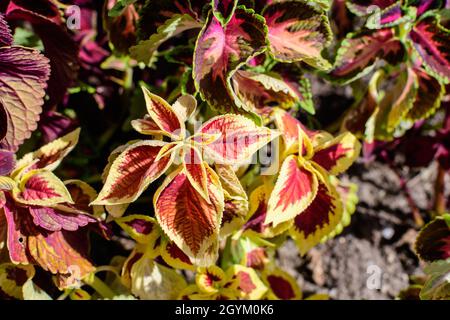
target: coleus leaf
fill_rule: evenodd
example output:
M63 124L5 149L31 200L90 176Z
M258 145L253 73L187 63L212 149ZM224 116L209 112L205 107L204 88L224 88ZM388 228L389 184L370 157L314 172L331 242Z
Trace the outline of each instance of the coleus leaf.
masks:
M225 206L222 219L222 223L220 232L221 238L239 229L244 224L249 208L249 204L247 195L231 165L216 165L215 170L218 175L224 192L225 200Z
M203 146L205 160L209 158L218 164L230 164L234 165L241 164L248 160L252 155L262 147L277 137L279 133L264 127L259 127L252 121L244 116L229 114L228 115L218 116L211 119L204 124L199 130L200 133L214 136L220 133L220 138L207 145Z
M290 234L295 241L302 256L310 249L319 243L323 237L332 232L340 222L342 217L342 203L334 186L329 182L325 172L318 170L318 186L317 193L314 199L307 208L295 217L294 222L290 230Z
M129 216L119 218L114 221L133 239L139 243L144 244L152 243L159 235L159 228L155 219L148 216L142 215L127 215Z
M147 141L139 141L128 146L114 159L110 168L104 185L97 198L92 204L103 204L108 205L129 203L137 199L150 183L158 178L165 172L172 162L172 158L170 154L156 161L158 154L165 143L161 141L151 140Z
M346 132L320 145L314 149L314 154L311 160L318 164L332 175L336 175L347 170L360 154L361 145L354 135L348 132Z
M202 267L198 268L198 271L195 278L195 282L197 286L202 292L207 293L217 293L225 284L227 279L225 274L223 270L219 267L215 265L211 265L207 267Z
M9 46L11 46L13 44L13 40L14 40L10 29L5 19L4 18L3 14L0 14L0 47Z
M142 257L132 264L130 273L131 279L131 292L142 299L161 300L176 299L178 295L187 285L183 277L174 270L164 266L154 261L151 256L150 256L145 253Z
M337 81L343 83L347 83L362 77L367 74L372 70L379 59L383 59L392 64L400 62L403 58L404 52L404 48L401 42L394 37L394 32L390 29L383 29L375 32L356 34L350 34L347 38L343 40L337 54L333 68L330 74Z
M415 250L421 259L425 261L430 262L437 260L444 260L450 257L450 214L446 214L441 217L438 217L423 227L418 236L415 243Z
M65 275L72 274L79 280L86 275L94 270L94 268L87 258L87 237L85 228L76 232L59 231L53 232L44 232L33 224L31 216L24 207L14 206L12 202L8 202L4 209L5 214L8 225L8 249L11 260L15 263L28 264L32 261L35 262L44 269L56 274L60 274Z
M86 214L81 214L65 212L49 207L32 206L28 209L30 213L33 218L33 223L38 226L49 231L62 231L60 230L74 231L91 223L94 223L98 220Z
M175 139L182 138L185 133L185 127L184 123L173 107L168 104L164 99L152 93L144 87L142 87L144 94L146 104L149 117L154 123L153 127L159 128L159 131L155 131L155 133L163 134ZM148 128L145 130L149 131L153 130L150 123L147 123Z
M315 198L318 191L318 180L315 171L308 162L302 162L294 155L289 155L284 161L281 167L278 178L269 200L267 214L265 220L265 224L272 223L275 225L291 220L305 210Z
M60 102L66 93L67 88L71 86L77 77L79 65L78 60L78 47L69 34L66 26L56 5L51 1L47 0L39 2L39 10L32 4L26 1L15 0L11 0L6 10L6 16L8 20L24 20L31 23L35 32L40 36L45 48L45 55L49 58L52 72L48 84L48 94L50 99L45 103L51 107Z
M130 5L134 4L137 0L118 0L114 5L108 12L108 16L113 17L117 17L121 15L126 8Z
M328 61L321 56L321 52L330 42L332 36L327 15L321 10L303 1L287 1L285 2L275 2L266 7L263 12L268 28L268 37L270 44L270 52L275 59L285 62L303 61L312 66L321 69L327 69L331 67Z
M52 171L59 166L64 157L74 149L78 142L80 132L80 128L73 131L43 146L37 150L23 156L17 163L17 167L21 169L25 168L30 169L44 169Z
M192 263L190 259L175 243L167 239L164 239L160 249L160 254L164 261L170 266L176 269L184 269L194 271L196 267Z
M250 206L247 220L243 228L246 235L250 237L254 235L266 238L272 238L286 231L291 225L293 221L288 221L275 225L272 223L265 223L268 207L268 202L272 193L273 187L272 185L266 183L256 188L250 195Z
M444 1L438 0L409 0L408 2L407 0L408 6L413 6L417 8L417 16L419 17L421 16L428 11L430 11L434 9L438 9L438 8L443 6Z
M137 22L139 18L136 6L132 3L126 6L119 15L113 17L107 14L108 9L114 5L114 0L112 1L105 1L103 9L103 26L107 33L108 38L116 53L128 54L130 47L136 44L137 34Z
M44 170L31 170L22 176L18 188L13 191L13 196L15 200L23 204L29 205L50 206L62 203L73 203L71 196L63 182L55 175L52 172Z
M207 164L203 162L202 155L199 149L194 147L188 147L183 149L183 153L182 155L184 172L185 172L192 186L207 200L209 199L207 183L208 183L207 172L206 168Z
M31 132L37 128L37 123L39 119L39 114L42 112L43 98L45 94L46 83L49 77L50 72L49 61L37 51L21 47L0 47L0 115L1 127L0 131L4 133L0 143L0 147L14 151L16 151L18 147L23 141L31 136Z
M0 150L0 176L6 176L10 174L13 170L16 164L15 154L13 152L5 150Z
M187 30L196 29L201 29L202 24L188 14L175 14L162 25L158 27L157 32L152 35L148 40L141 41L137 45L130 48L130 56L139 61L148 64L152 61L153 56L161 44L167 40Z
M198 37L194 54L194 60L193 77L195 81L195 85L204 100L205 100L215 109L220 112L227 113L245 113L250 110L244 105L237 105L237 102L233 98L232 90L229 82L231 77L236 70L250 59L265 50L266 40L266 27L262 17L256 14L251 10L241 8L237 8L227 25L223 27L220 22L214 15L210 14L203 28Z
M233 15L237 5L238 1L236 0L212 0L212 5L213 11L215 18L219 20L223 25L227 24Z
M326 236L322 239L322 243L337 236L350 224L351 220L351 216L355 213L357 204L359 200L357 193L358 187L356 184L348 182L344 182L340 180L335 177L330 177L330 183L335 187L341 201L343 210L342 218L340 222L333 231Z
M238 70L233 76L231 81L233 88L233 90L242 103L254 110L262 109L269 106L277 106L288 109L294 106L300 97L294 89L280 77L276 77L276 75L271 75L252 72L248 71Z
M263 279L269 289L269 293L267 295L268 298L274 300L300 300L302 297L302 293L294 278L286 272L278 268L272 269L266 268L263 272Z
M218 242L218 238L224 205L224 195L218 177L211 168L207 167L208 189L209 201L205 200L201 194L192 186L186 174L182 171L178 170L169 175L155 194L154 199L155 215L161 227L169 237L183 252L187 254L193 263L200 266L208 265L215 262L217 258Z
M448 83L450 80L450 31L441 25L439 18L435 16L431 16L423 19L414 26L409 35L414 44L415 48L421 57L425 68L429 73L444 83Z
M441 100L444 95L445 91L445 86L436 79L428 74L422 69L415 68L414 71L417 77L418 85L416 97L412 107L410 109L405 118L411 121L415 121L428 118L429 116L433 115L435 111L439 108L441 104Z
M264 296L267 291L267 287L259 277L257 273L254 269L239 265L234 265L227 269L226 273L228 280L227 285L235 291L240 299L256 300L260 299Z
M4 296L4 294L15 299L24 300L23 287L26 282L30 279L34 277L35 273L34 267L30 265L16 265L12 263L2 263L0 266L0 291Z
M375 7L373 8L385 9L391 6L397 2L397 0L351 0L346 2L346 4L349 10L353 13L358 16L365 16L370 14L374 12L368 8L371 6Z
M450 284L449 278L450 276L450 259L445 260L441 260L435 261L429 265L423 270L429 276L422 289L420 293L420 299L425 300L445 300L449 298Z
M373 123L375 129L369 129L374 131L374 136L378 138L388 139L392 136L399 125L412 107L417 95L418 83L416 74L409 68L408 68L390 79L384 77L381 81L387 81L389 80L393 81L390 88L379 101L375 112L372 116L374 120ZM366 126L366 130L372 124L369 120Z
M199 8L193 5L193 1L185 0L162 0L160 1L146 1L139 12L140 18L138 22L138 37L142 40L148 39L157 32L158 27L164 24L169 19L178 14L179 15L187 14L199 21L199 13L201 13L202 6Z
M392 26L397 25L403 21L408 18L404 13L402 9L402 5L401 1L393 0L383 0L379 1L347 1L347 7L354 13L359 16L368 16L366 26L371 29L377 29L386 28Z

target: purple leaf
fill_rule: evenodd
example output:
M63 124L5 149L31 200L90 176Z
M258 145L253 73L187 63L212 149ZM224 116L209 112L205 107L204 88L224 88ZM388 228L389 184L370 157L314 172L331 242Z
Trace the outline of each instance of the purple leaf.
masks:
M42 111L43 98L45 94L46 82L49 77L50 71L48 59L35 50L19 47L2 47L0 50L0 108L3 112L0 112L1 127L7 129L6 134L0 142L0 148L16 151L19 145L26 139L30 137L32 131L36 130L39 115Z

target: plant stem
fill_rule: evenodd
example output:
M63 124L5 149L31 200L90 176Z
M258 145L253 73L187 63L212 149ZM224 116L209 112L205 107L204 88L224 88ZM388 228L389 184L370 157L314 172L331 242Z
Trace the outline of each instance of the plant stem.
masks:
M401 188L405 196L412 213L415 223L418 227L422 227L424 224L424 222L421 216L417 206L411 195L410 191L407 185L407 182L403 177L398 171L398 170L386 154L381 154L384 159L388 164L391 169L395 174L399 180L400 184L400 188Z
M445 176L446 172L442 166L438 163L437 174L434 186L434 213L436 216L440 216L446 212L445 186Z
M115 293L101 280L93 274L92 274L82 280L84 281L83 282L90 286L99 294L104 298L108 299L112 299L115 295Z

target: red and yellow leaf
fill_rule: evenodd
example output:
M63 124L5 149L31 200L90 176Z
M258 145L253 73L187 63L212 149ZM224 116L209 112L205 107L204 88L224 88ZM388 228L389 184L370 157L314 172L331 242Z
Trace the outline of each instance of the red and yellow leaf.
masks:
M212 135L217 134L221 134L220 138L203 147L205 160L212 159L215 163L222 164L229 164L236 165L241 164L248 160L254 153L267 144L279 135L278 133L265 127L259 127L252 121L244 116L228 114L229 115L217 116L209 120L200 128L200 132Z
M203 162L203 158L201 153L195 146L190 146L185 148L184 147L182 159L185 172L191 184L203 197L206 201L210 201L209 200L207 181L207 176L206 169L207 163Z
M18 188L13 190L13 196L15 200L23 204L32 205L52 206L61 203L74 203L69 192L63 182L50 171L40 170L31 170L23 176L21 178Z
M181 250L188 255L192 262L200 266L213 264L217 258L218 240L219 232L224 206L224 197L222 189L220 185L219 179L212 169L207 167L209 202L205 200L202 196L192 185L187 176L183 171L177 170L167 177L163 184L156 192L154 198L155 215L161 227L173 242L174 241Z
M271 223L275 226L283 222L288 221L301 214L311 203L316 196L318 185L318 180L315 171L309 163L301 160L292 154L286 158L283 163L276 183L269 200L267 214L265 220L266 224Z
M410 37L414 44L415 48L423 60L423 64L427 71L438 79L446 83L450 82L450 31L441 25L439 18L435 16L431 16L422 20L416 24L410 33Z
M164 239L162 245L160 249L160 254L164 261L170 266L176 269L184 269L193 271L195 268L192 263L188 256L173 242L167 239Z
M158 161L155 160L158 154L165 143L161 141L152 141L140 141L127 146L113 161L108 173L105 183L96 200L92 203L97 205L102 204L108 205L129 203L137 199L148 186L152 182L158 178L165 172L172 162L172 158L170 154L162 158Z
M302 299L302 293L295 279L291 275L284 271L278 268L270 270L264 270L263 275L263 279L269 289L268 298L274 300L298 300Z
M327 16L322 10L315 7L306 2L300 1L287 1L285 2L275 2L266 7L263 13L269 30L268 37L270 44L270 51L275 59L285 62L303 61L314 67L322 69L327 69L332 66L321 56L321 52L331 41L332 35Z
M73 131L43 146L37 150L24 156L18 161L17 166L19 168L28 167L32 169L44 169L52 171L60 164L64 157L68 154L74 149L78 142L80 132L80 128Z
M239 265L234 265L228 268L226 273L227 275L229 285L232 290L236 292L237 297L247 300L258 300L262 298L265 294L267 292L267 288L258 275L254 269Z
M133 239L139 243L144 244L152 244L160 235L160 230L158 225L155 219L151 217L143 215L127 215L129 216L122 217L115 220L118 225Z
M182 122L177 114L171 106L162 98L152 93L144 87L142 87L146 103L148 114L150 117L161 131L161 133L169 136L176 139L184 137L185 131L185 127L184 122Z
M354 135L348 132L346 132L318 146L314 151L314 155L312 160L318 164L332 175L336 175L348 169L353 163L359 155L361 147L360 143Z
M328 180L327 173L323 172L320 168L317 168L318 186L317 193L311 204L301 213L295 217L294 222L290 230L290 234L295 241L302 256L310 249L319 243L323 237L332 232L340 222L342 217L342 203L334 186Z
M330 74L339 82L346 83L350 82L367 74L371 71L379 59L383 59L393 64L401 61L405 52L404 48L401 42L394 37L394 32L390 29L382 29L375 32L356 34L351 34L342 42L337 54L336 60L333 69Z

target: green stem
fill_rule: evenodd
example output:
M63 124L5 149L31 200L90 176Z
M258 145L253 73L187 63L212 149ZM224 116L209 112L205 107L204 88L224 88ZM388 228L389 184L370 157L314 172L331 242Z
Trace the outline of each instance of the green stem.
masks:
M115 293L101 280L97 277L95 275L91 274L83 280L83 282L91 287L99 294L104 298L108 299L112 299L115 295Z

